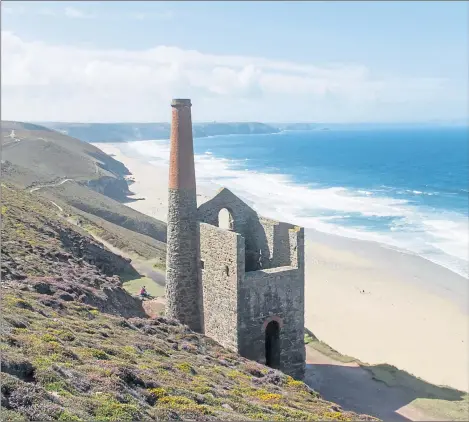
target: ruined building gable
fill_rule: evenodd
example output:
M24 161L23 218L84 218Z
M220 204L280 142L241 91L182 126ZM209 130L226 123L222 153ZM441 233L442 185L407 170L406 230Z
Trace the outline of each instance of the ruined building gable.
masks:
M248 205L226 188L223 188L212 198L198 207L198 220L213 226L222 227L219 217L222 209L229 213L229 229L241 235L245 239L246 272L293 265L295 259L292 255L295 241L291 239L290 230L296 230L296 226L260 216Z
M235 195L228 188L221 188L215 196L206 202L200 205L198 209L198 217L199 221L216 226L219 226L219 214L222 209L226 209L232 216L234 225L231 229L241 234L247 230L247 222L253 217L257 215L250 207Z

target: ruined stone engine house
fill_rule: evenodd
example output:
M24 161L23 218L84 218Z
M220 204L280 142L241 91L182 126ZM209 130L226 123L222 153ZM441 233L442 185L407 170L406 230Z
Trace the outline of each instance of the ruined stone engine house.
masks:
M249 206L227 189L223 188L211 199L197 207L196 189L190 100L177 99L172 101L172 119L169 184L166 291L167 315L212 338L224 346L247 358L280 370L298 379L303 379L305 366L304 327L304 232L303 228L261 217Z

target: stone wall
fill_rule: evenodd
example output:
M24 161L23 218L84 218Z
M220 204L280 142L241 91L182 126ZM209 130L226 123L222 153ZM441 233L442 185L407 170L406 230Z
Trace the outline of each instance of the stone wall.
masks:
M298 227L258 216L256 212L227 189L222 189L216 196L198 208L198 218L200 222L200 252L205 264L200 276L203 284L203 297L205 334L213 338L226 347L236 350L244 357L261 362L266 364L265 329L270 320L278 321L280 326L280 370L298 379L303 379L305 366L304 329L304 230ZM225 208L230 212L233 220L233 231L220 229L218 223L219 211Z
M238 287L240 280L244 275L244 240L239 234L204 223L200 223L199 227L200 233L200 277L202 281L203 289L204 323L204 333L217 341L225 347L237 351L238 341L237 329L238 325L237 305L238 301Z
M196 218L197 211L196 204L196 189L169 189L167 232L166 293L166 313L169 318L174 318L187 325L194 331L201 332L203 325L202 316L201 287L198 275L199 250L198 237L198 224Z
M291 248L289 230L295 227L291 224L285 223L259 216L257 219L251 220L251 237L255 239L254 244L260 249L261 255L260 265L257 266L256 270L273 268L291 265L291 259L290 252Z
M232 230L242 235L245 240L245 267L246 271L254 271L259 269L272 267L271 260L273 251L274 235L274 227L278 222L264 218L258 216L256 212L225 187L219 191L215 197L200 206L198 210L198 220L215 226L219 226L218 216L221 209L227 209L232 216L233 224Z
M198 221L219 227L218 214L223 209L227 209L233 218L233 230L245 237L249 237L249 222L253 217L257 217L257 214L246 204L226 188L222 188L213 198L199 206L198 211Z
M266 323L271 319L277 319L281 321L280 336L280 370L298 379L302 379L304 375L305 350L304 341L304 283L300 270L289 267L278 268L246 273L244 282L238 293L238 311L239 315L238 338L238 350L241 355L265 364L265 331Z

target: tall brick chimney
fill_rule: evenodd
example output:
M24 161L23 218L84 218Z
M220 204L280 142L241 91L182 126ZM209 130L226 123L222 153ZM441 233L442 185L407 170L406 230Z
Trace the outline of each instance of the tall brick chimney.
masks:
M166 315L188 325L193 331L202 332L202 319L201 298L202 293L198 277L198 246L197 207L192 128L191 113L191 101L187 99L172 99L172 115L170 149L168 210L167 227L166 301Z

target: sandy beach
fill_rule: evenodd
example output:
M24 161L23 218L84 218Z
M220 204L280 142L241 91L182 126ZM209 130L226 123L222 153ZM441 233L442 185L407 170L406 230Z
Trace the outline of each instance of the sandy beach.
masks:
M444 385L468 392L469 378L468 347L469 343L468 292L468 280L423 258L387 248L376 243L345 238L306 229L306 327L320 339L341 353L351 356L370 364L388 363L436 385ZM101 143L95 145L126 165L136 181L129 186L136 198L145 198L127 204L132 208L160 220L166 220L168 167L162 161L161 165L150 164L143 159L124 155L117 144ZM219 186L198 184L198 202L203 203L216 192Z

